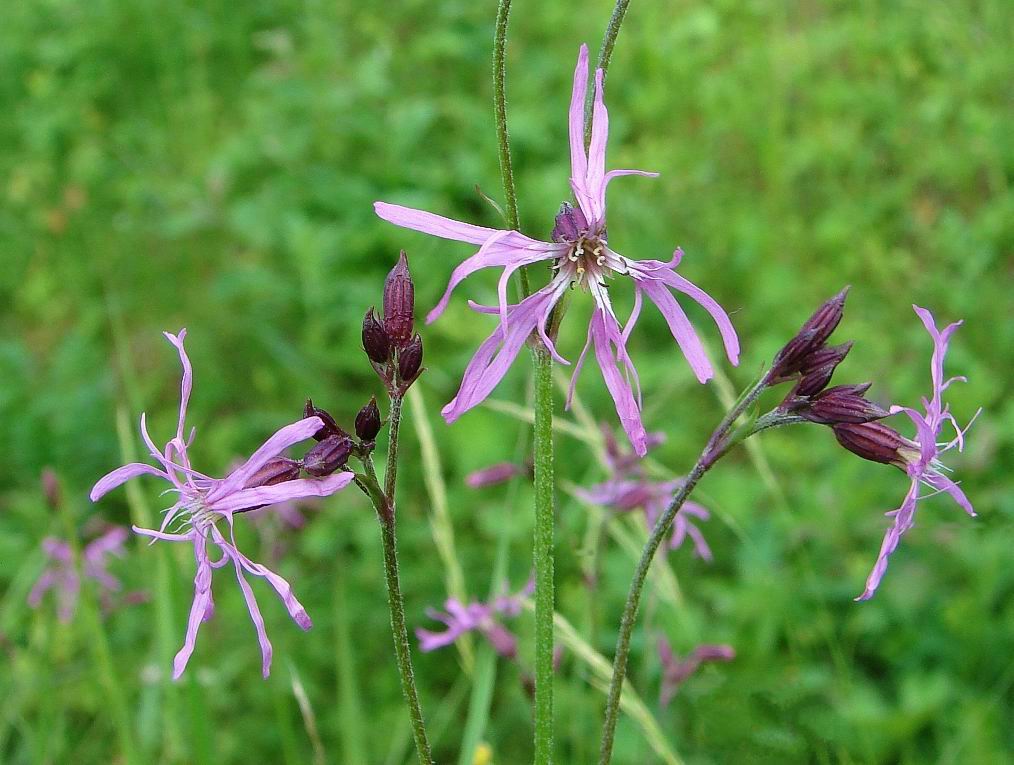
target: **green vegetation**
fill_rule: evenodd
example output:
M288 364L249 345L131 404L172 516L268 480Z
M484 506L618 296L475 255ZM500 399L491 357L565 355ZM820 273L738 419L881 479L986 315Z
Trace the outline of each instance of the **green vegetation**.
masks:
M0 758L6 763L407 763L413 754L389 633L379 531L367 500L349 489L315 507L278 565L316 622L304 635L261 581L254 583L275 649L274 674L264 682L254 632L228 571L219 572L216 617L205 625L184 680L170 682L171 658L183 638L194 562L188 552L134 540L112 571L150 600L102 617L88 588L72 623L59 623L51 599L32 611L25 598L44 563L39 541L74 524L150 522L164 504L152 482L89 504L91 482L140 448L135 419L145 409L157 440L175 427L179 361L159 332L187 326L194 374L195 461L214 475L300 411L307 395L347 423L379 387L359 347L360 323L402 247L411 257L420 317L437 299L466 247L399 230L373 217L371 202L381 198L495 226L499 217L474 189L498 198L500 189L492 107L491 56L494 5L464 2L270 3L31 0L6 6L0 36ZM619 179L610 190L610 244L628 256L665 259L677 243L687 252L680 270L730 309L744 346L742 366L725 372L741 388L822 300L850 282L849 308L835 341L857 341L836 381L874 381L872 399L913 405L928 390L930 342L909 304L929 306L942 323L963 317L947 367L969 379L949 391L959 421L984 408L964 454L949 460L981 516L972 521L943 497L926 502L873 602L856 604L886 523L908 484L899 472L851 457L820 427L799 427L760 435L761 452L734 454L703 480L695 497L715 513L703 529L716 555L712 566L678 550L646 595L631 654L631 682L672 748L685 762L997 763L1014 757L1014 290L1014 149L1010 2L633 3L613 55L608 82L611 166L660 170L661 179ZM449 581L484 599L501 569L518 589L531 569L532 488L524 483L475 491L462 483L469 470L527 454L531 430L502 406L472 412L450 428L436 416L493 319L472 318L462 294L425 334L427 371L403 427L398 539L409 626L430 625L423 610L444 600ZM567 190L566 107L578 44L598 46L611 4L516 3L507 55L509 115L523 229L544 237ZM557 608L574 630L556 684L558 763L588 763L596 757L604 698L592 655L609 657L636 554L616 538L646 536L641 524L609 520L596 592L581 577L597 515L560 489L557 535ZM518 665L494 659L482 642L414 657L437 762L471 762L460 741L487 742L496 765L531 761L532 615L527 611L510 624L522 638ZM698 386L655 312L647 307L631 346L645 393L646 425L669 436L653 457L671 472L687 471L724 408L716 385ZM695 674L666 711L657 707L660 632L684 655L699 642L732 643L738 658ZM583 486L604 476L585 440L557 431L558 479ZM621 717L614 763L655 762L644 718ZM615 414L595 368L586 369L578 393L594 418L612 424ZM588 305L578 292L562 331L561 352L576 359ZM60 475L69 519L46 506L39 481L46 465ZM530 392L530 371L519 364L494 398L521 403ZM422 460L414 405L424 397L436 441ZM250 524L238 524L239 543L258 561L269 553ZM469 295L492 302L495 277L472 278ZM718 337L704 312L687 308L714 346ZM629 288L617 281L616 302L629 307ZM576 422L558 406L558 426ZM448 543L461 569L448 569Z

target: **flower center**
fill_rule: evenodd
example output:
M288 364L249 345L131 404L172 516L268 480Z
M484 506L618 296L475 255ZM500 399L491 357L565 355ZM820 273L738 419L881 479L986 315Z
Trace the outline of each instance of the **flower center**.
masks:
M166 510L174 515L168 530L174 533L185 533L188 527L203 533L205 531L223 517L221 513L211 509L206 504L204 495L199 492L187 493L181 493L180 500L174 507Z
M571 247L563 258L573 271L574 282L581 283L586 273L590 272L588 278L598 278L602 276L602 268L605 264L605 248L601 241L594 237L580 237Z

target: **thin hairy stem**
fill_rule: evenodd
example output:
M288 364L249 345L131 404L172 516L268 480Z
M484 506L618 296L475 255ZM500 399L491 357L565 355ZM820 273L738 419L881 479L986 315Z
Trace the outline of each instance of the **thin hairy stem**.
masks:
M538 346L533 353L535 367L534 410L534 477L536 505L535 510L534 561L536 581L535 602L535 765L547 765L552 762L553 746L553 660L554 576L554 476L552 359L544 346Z
M656 523L639 559L624 608L617 640L600 749L599 765L608 765L611 759L616 726L620 709L620 701L629 653L631 636L635 625L641 595L648 571L662 540L669 534L674 519L700 479L732 446L753 434L752 430L741 433L733 432L733 427L741 415L748 410L768 384L765 375L742 395L716 428L685 481L675 493L666 510Z
M548 765L553 761L553 674L552 663L553 641L554 582L553 541L554 533L554 493L552 423L553 394L552 379L552 359L545 347L535 339L532 352L535 375L534 452L535 511L534 560L536 584L535 634L536 640L535 675L535 765ZM505 75L505 53L510 5L510 0L500 0L498 4L493 53L494 79L494 107L501 173L506 205L507 224L511 229L520 230L519 217L507 125ZM522 267L519 271L522 298L532 294L526 269Z
M395 493L398 463L398 456L400 425L402 414L402 408L403 398L401 394L393 394L390 401L389 426L388 430L389 436L389 443L384 485L384 493L393 512L395 505Z
M420 765L432 765L432 756L415 682L400 582L396 537L396 517L393 505L387 493L381 490L371 456L367 454L361 460L365 470L365 474L357 474L355 482L370 498L376 510L381 529L386 582L392 630L398 667L404 696L408 707L417 752ZM396 429L395 410L400 421L400 402L396 408L392 402L391 427ZM389 455L388 476L390 476L393 464ZM393 499L394 487L392 481L389 491ZM393 458L397 456L396 446L393 450Z
M500 168L505 202L505 212L508 228L520 231L519 214L510 147L506 108L506 78L505 53L511 0L499 0L496 19L494 41L493 60L494 108ZM522 297L532 295L526 266L519 269L519 281Z
M599 51L596 68L602 70L604 83L616 40L625 16L630 0L618 0L611 16ZM592 119L592 112L593 100L590 92L586 100L585 117L585 144L587 149L591 139Z
M395 522L392 515L390 520L381 522L385 570L392 629L403 692L408 705L419 762L423 765L432 765L432 756L427 736L422 712L415 684L410 645L407 631L403 600L400 587L396 542Z

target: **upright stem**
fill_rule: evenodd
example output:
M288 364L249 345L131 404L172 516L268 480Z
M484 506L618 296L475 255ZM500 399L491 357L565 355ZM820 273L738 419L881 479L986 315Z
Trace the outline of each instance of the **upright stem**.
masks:
M394 498L397 470L398 440L402 410L402 399L399 394L391 397L391 407L389 421L389 451L383 492L381 490L371 456L367 455L362 460L366 474L357 478L357 485L366 492L375 506L381 527L386 582L394 643L403 692L407 703L420 765L432 765L432 756L415 682L403 600L400 584L396 537L396 516Z
M535 374L534 460L535 506L534 561L536 583L535 600L535 765L548 765L553 761L553 667L554 565L553 554L554 520L554 492L552 422L553 395L551 355L536 338L532 351ZM511 0L499 0L496 21L493 58L494 76L494 107L499 154L508 226L517 231L520 225L507 126L505 82L505 50ZM526 268L520 270L521 297L529 297L531 291Z
M390 402L391 406L389 416L389 442L387 464L385 472L384 493L393 512L395 501L395 492L398 462L399 437L403 397L401 393L396 393L391 396Z
M400 587L396 544L395 521L393 512L388 519L381 518L381 525L386 579L392 629L403 692L408 706L420 765L432 765L432 755L425 728L423 716L415 684L410 647L406 624L403 600Z
M513 172L506 113L506 79L505 51L511 0L499 0L495 28L493 57L494 109L500 168L505 201L505 209L508 227L513 230L520 230L519 213ZM518 270L522 297L528 297L531 293L526 266Z
M554 590L554 477L552 360L546 348L540 345L532 352L535 364L534 413L534 477L535 501L534 563L536 580L535 607L535 765L547 765L553 761L553 652Z
M606 76L615 42L626 13L630 0L618 0L611 16L599 51L596 68L603 71L603 82ZM590 142L592 125L592 97L590 92L586 100L585 121L585 143L587 147Z
M661 542L669 533L675 517L702 476L739 440L731 431L737 419L751 406L767 385L766 375L745 392L716 428L685 481L674 495L664 514L658 519L643 550L635 572L624 608L615 653L600 750L599 765L608 765L611 758L632 633L635 625L640 598L649 568ZM751 435L752 431L742 436Z

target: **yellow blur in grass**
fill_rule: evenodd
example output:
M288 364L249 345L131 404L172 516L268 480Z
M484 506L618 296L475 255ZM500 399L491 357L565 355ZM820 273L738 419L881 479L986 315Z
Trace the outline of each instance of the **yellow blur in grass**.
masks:
M485 742L480 742L476 748L472 762L472 765L493 765L493 751L490 745Z

